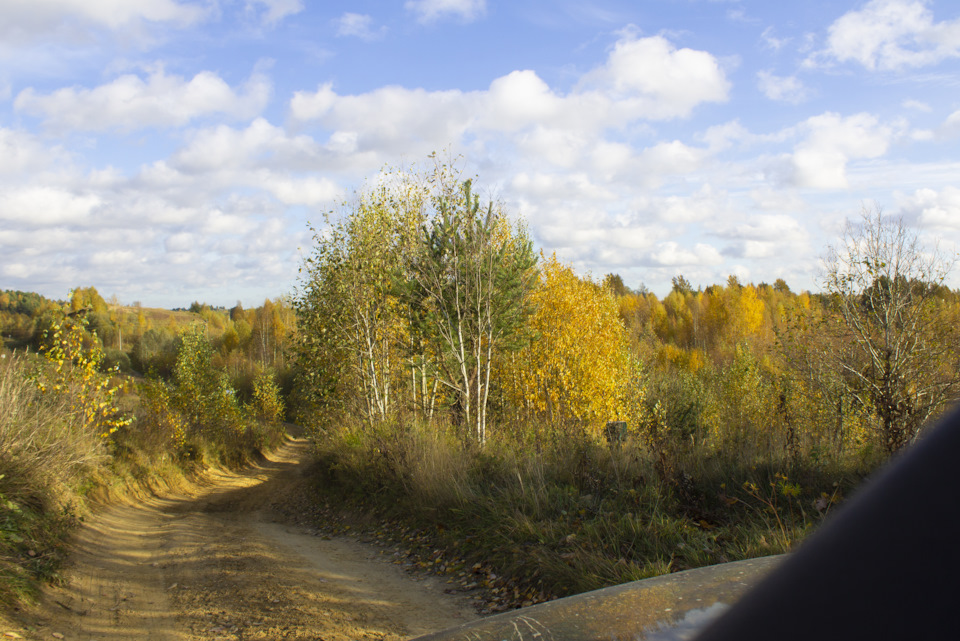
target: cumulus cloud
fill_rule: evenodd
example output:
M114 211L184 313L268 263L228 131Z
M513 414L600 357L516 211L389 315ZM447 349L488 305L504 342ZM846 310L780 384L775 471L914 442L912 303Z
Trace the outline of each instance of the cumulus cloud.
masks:
M0 194L0 219L11 225L22 227L36 227L67 224L76 225L91 225L91 213L101 202L100 196L90 194L77 194L61 187L52 186L28 185L19 188L9 187Z
M723 258L717 248L705 243L696 243L692 249L672 241L668 241L658 245L655 251L651 252L650 258L654 264L669 267L683 267L709 265L717 265L723 263Z
M950 114L945 120L939 129L942 136L948 138L960 135L960 109Z
M795 217L785 214L761 214L737 221L722 221L712 226L716 235L729 241L729 245L722 251L724 255L740 258L755 259L764 259L804 254L809 236L807 232Z
M706 143L711 151L716 152L722 151L743 143L748 143L757 138L737 120L733 120L722 124L711 126L704 132L696 137Z
M684 173L691 172L699 167L705 156L704 150L689 146L678 140L659 143L643 151L640 156L640 163L648 170L657 171L661 173Z
M611 201L617 198L615 193L591 180L585 173L573 173L553 174L520 172L513 177L510 183L511 190L514 194L533 200L553 200L558 202L575 199L587 199L593 201Z
M583 75L573 90L565 94L552 88L532 70L518 70L493 80L486 90L466 92L458 90L435 91L389 86L356 95L339 95L330 83L323 83L314 92L296 91L290 102L290 115L296 125L319 125L330 132L330 148L373 149L409 154L429 151L460 142L468 132L473 135L508 135L518 147L564 167L573 167L609 129L621 129L639 122L687 117L697 105L726 100L729 84L716 59L706 52L676 48L663 37L637 38L628 32L614 46L605 63ZM667 143L646 153L651 162L665 160L672 165L695 162L697 153L679 143ZM593 157L611 171L629 156L608 145L604 152Z
M174 75L169 75L160 69L150 74L146 80L134 74L123 75L109 83L90 89L74 87L60 89L48 94L42 94L30 87L21 91L14 101L14 107L18 112L41 118L45 126L58 130L104 131L109 130L131 131L142 128L183 126L198 118L213 115L223 115L231 118L246 119L258 114L267 104L271 91L270 81L260 73L253 74L240 91L234 90L216 74L206 71L198 73L190 80Z
M871 70L897 70L931 65L960 55L960 18L937 22L929 8L929 0L872 0L861 8L844 14L829 27L826 48L808 59L808 64L816 65L828 62L856 62Z
M371 41L380 38L385 34L386 30L385 26L378 29L373 29L373 19L370 15L346 12L336 20L337 28L337 36L342 37L357 37L363 40Z
M717 192L709 185L705 185L689 196L670 196L654 198L646 197L641 198L634 202L635 210L642 215L648 215L674 227L690 223L700 223L721 217L729 212L725 202L727 195L722 192Z
M792 174L791 179L796 186L823 189L840 189L848 186L846 170L848 162L853 159L876 158L886 153L894 133L892 126L880 122L876 116L864 113L845 117L830 112L807 119L799 129L806 133L804 140L797 145L791 157Z
M495 79L482 97L484 102L482 116L484 125L492 129L508 131L522 128L535 123L553 122L564 108L563 99L552 91L549 86L531 70L513 71L506 76Z
M260 121L238 130L214 128L186 134L197 144L219 145L219 158L231 160L219 167L198 163L199 150L188 143L180 152L127 174L113 169L87 170L73 163L81 161L55 147L44 146L43 138L0 127L0 255L4 255L0 272L7 286L61 296L78 283L93 283L104 293L116 293L127 300L149 300L154 304L178 306L217 291L229 292L229 300L209 300L218 304L231 303L239 297L255 302L290 289L300 259L297 249L310 241L300 217L306 212L326 211L344 191L335 177L336 161L318 155L323 146Z
M46 148L35 136L25 132L0 127L0 176L34 173L50 169L51 166L67 160L67 155L60 147Z
M181 305L198 296L197 291L229 291L229 300L210 300L223 305L255 291L252 303L261 301L264 287L275 293L289 289L299 261L296 249L307 240L300 224L295 224L279 209L257 195L230 197L216 204L204 204L200 198L182 207L140 186L135 179L127 179L118 188L92 196L66 184L56 187L29 186L15 192L6 188L0 198L0 253L4 254L3 275L9 287L29 283L28 290L51 290L61 296L78 283L94 283L103 292L116 293L127 300L152 299L152 304Z
M486 0L407 0L404 7L416 15L418 21L422 23L429 23L446 18L454 18L466 22L471 22L483 16L486 10Z
M686 48L678 49L663 36L636 38L628 33L616 43L605 64L585 75L580 82L580 90L596 90L616 100L636 117L655 119L667 119L688 116L694 107L704 102L723 102L727 100L730 85L716 58L706 52Z
M449 143L459 141L473 119L469 97L459 90L431 91L393 86L382 87L366 94L341 96L336 94L330 84L321 86L316 93L297 92L291 101L291 114L296 121L316 121L330 131L338 143L346 139L352 140L358 150L373 148L392 153L428 153Z
M767 71L760 71L757 75L759 89L769 99L797 104L805 100L808 94L807 89L796 76L781 77Z
M306 136L291 136L280 127L273 125L263 118L257 118L246 127L239 129L224 124L196 131L185 144L171 156L170 165L179 171L194 174L222 170L229 170L281 164L289 169L297 169L300 163L308 164L316 158L320 148L314 140Z
M266 170L260 170L253 173L248 184L257 185L274 196L285 205L319 205L332 203L335 199L343 194L343 190L333 181L327 178L312 176L292 176L284 172L277 172Z
M952 186L947 186L939 191L928 188L918 190L912 195L901 199L900 206L903 213L918 222L920 226L937 231L947 231L951 232L960 231L960 189Z

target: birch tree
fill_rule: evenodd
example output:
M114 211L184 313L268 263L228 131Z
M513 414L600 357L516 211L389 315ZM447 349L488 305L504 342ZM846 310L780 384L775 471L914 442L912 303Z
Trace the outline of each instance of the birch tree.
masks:
M297 300L297 311L308 337L301 343L301 359L308 368L323 361L336 381L328 380L324 386L335 384L342 391L342 378L348 376L357 393L359 411L367 421L384 421L394 411L396 382L402 371L399 348L404 341L407 327L396 289L405 256L411 253L422 217L424 196L421 190L401 175L386 174L381 177L381 184L359 194L340 220L328 221L328 227L314 234L315 251L304 263L305 284Z
M409 265L410 285L407 298L420 321L420 332L433 345L440 382L453 398L454 422L469 428L479 443L486 441L486 421L493 361L500 350L515 346L513 339L522 328L529 308L528 293L534 282L536 261L531 242L523 228L511 225L502 210L491 202L483 209L470 181L452 179L440 169L434 176L433 199L434 215L422 231L420 251L411 257Z
M884 447L891 453L916 439L925 422L960 392L960 369L958 365L958 333L956 325L947 317L939 295L955 260L921 245L917 234L906 227L902 219L884 217L879 209L864 210L860 226L849 225L839 243L828 251L821 281L834 314L827 317L827 326L834 339L828 345L827 354L837 365L845 383L846 393L873 417Z

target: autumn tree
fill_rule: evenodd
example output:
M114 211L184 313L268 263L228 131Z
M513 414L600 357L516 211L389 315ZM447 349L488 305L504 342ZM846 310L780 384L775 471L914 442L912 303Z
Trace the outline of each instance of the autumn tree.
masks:
M105 373L101 371L104 354L98 343L89 341L89 335L84 331L85 319L62 318L43 336L44 344L41 350L52 367L38 376L38 386L43 393L62 395L70 399L71 408L82 420L83 428L91 430L105 438L131 421L121 413L117 403L117 394L121 389L111 383L111 375L118 373L115 368Z
M236 431L241 430L240 416L234 393L229 384L226 374L215 369L212 364L213 348L207 337L205 324L197 321L180 333L180 343L173 375L176 385L175 401L180 412L195 432L221 433L229 429Z
M403 175L388 174L381 176L380 184L358 194L353 202L346 205L338 221L328 216L328 227L314 232L315 248L301 270L306 278L294 304L302 326L300 349L301 364L309 368L315 389L344 390L344 385L351 387L359 403L357 408L368 421L385 420L393 409L395 398L394 388L402 369L400 350L405 341L406 328L405 315L398 297L397 282L403 280L402 270L416 243L422 219L425 195L422 189Z
M86 288L78 287L71 291L70 309L73 314L84 310L95 313L108 313L108 307L106 302L93 286Z
M826 345L826 354L843 375L847 393L863 408L873 416L885 449L894 452L915 439L926 421L960 392L960 370L958 366L958 329L943 312L938 294L955 260L921 245L918 235L906 227L902 219L885 217L879 209L865 210L860 225L849 225L839 243L828 250L821 284L828 295L831 314L827 316L827 329L834 339Z
M432 217L423 230L420 249L408 263L410 282L408 301L422 320L420 331L433 348L440 381L453 396L456 422L469 428L481 445L485 440L490 381L495 356L500 350L512 348L515 335L524 326L528 308L528 293L535 275L536 257L525 229L510 223L502 209L491 201L483 208L470 180L461 181L441 166L433 174Z
M631 370L624 327L619 317L617 301L609 289L578 277L571 268L551 256L542 262L538 284L531 296L533 311L529 320L529 341L521 350L505 359L499 373L500 382L511 406L525 409L531 416L542 416L551 422L576 420L596 433L606 420L627 420L627 387L631 380Z

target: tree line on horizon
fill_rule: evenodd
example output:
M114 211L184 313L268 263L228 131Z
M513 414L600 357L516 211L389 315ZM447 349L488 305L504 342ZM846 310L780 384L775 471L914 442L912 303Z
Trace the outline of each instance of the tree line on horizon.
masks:
M395 175L356 199L346 214L316 235L316 253L306 259L299 293L292 299L281 297L253 309L217 309L195 301L186 311L168 312L106 302L93 286L71 290L69 301L51 301L35 293L0 291L0 331L8 344L38 347L42 333L59 315L85 313L88 332L105 350L104 366L171 377L182 330L191 319L204 322L215 368L226 371L244 398L252 392L252 363L282 371L284 394L306 404L381 422L404 415L465 425L478 441L485 440L488 413L501 425L577 423L594 435L609 421L627 421L638 436L646 430L675 433L678 438L722 442L721 432L778 441L786 449L811 448L840 454L862 448L894 452L920 434L921 425L956 397L958 364L955 343L960 294L944 284L950 261L927 258L902 224L873 212L847 240L822 293L793 292L785 281L744 285L733 275L725 283L695 289L681 274L673 279L671 291L661 299L643 287L632 291L616 273L597 281L579 276L553 256L536 256L525 227L511 224L493 202L482 208L471 184L447 165L430 177Z

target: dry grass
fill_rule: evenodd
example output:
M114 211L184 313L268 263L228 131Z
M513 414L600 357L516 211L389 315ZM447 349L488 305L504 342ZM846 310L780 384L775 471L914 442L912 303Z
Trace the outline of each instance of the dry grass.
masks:
M851 470L793 467L787 456L745 461L708 451L685 451L680 443L661 451L631 437L618 448L568 428L535 443L514 438L506 431L495 430L484 448L455 436L452 430L399 422L376 426L355 423L315 435L325 482L320 486L327 500L361 506L437 535L432 545L495 568L500 576L512 576L532 593L541 591L559 596L669 572L727 561L784 552L805 536L825 515L812 506L825 495L831 502L858 480ZM539 427L528 426L527 435Z
M49 490L54 491L63 486L69 486L107 456L103 440L93 433L83 429L83 420L73 408L70 395L42 394L33 379L34 369L37 365L19 354L4 354L0 361L0 476L0 492L18 494L26 491Z
M72 500L88 476L107 456L102 439L83 428L84 422L67 394L42 394L36 385L34 374L39 364L24 356L3 352L0 356L0 604L8 605L32 596L36 590L36 579L53 580L63 555L62 543L64 534L74 522Z

